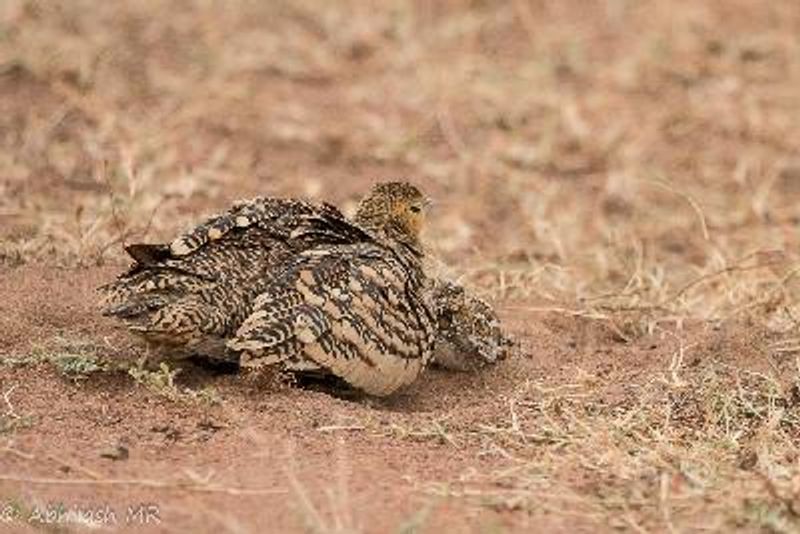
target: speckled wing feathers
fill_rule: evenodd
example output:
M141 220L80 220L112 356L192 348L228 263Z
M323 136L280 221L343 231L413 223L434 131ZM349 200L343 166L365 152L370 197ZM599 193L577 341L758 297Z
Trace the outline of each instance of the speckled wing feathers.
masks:
M287 361L286 367L292 369L291 354L295 353L344 379L354 386L374 395L385 395L413 381L425 366L430 358L435 332L430 304L419 295L417 276L390 251L370 243L306 251L283 275L278 285L256 299L253 313L244 323L228 346L242 353L241 365L258 366Z
M351 226L337 209L327 204L316 205L299 200L261 198L239 204L227 212L209 219L176 239L170 245L132 245L128 250L137 262L115 281L101 288L103 314L119 317L133 330L158 346L169 347L172 354L200 353L213 358L236 359L225 347L224 340L230 337L250 313L253 300L270 285L275 268L310 246L350 240L361 234L360 230Z
M326 218L343 220L343 216L335 207L324 203L317 205L301 200L263 197L247 201L239 201L228 211L218 216L213 217L191 229L173 241L169 246L171 254L176 257L186 256L198 250L209 243L222 239L235 230L249 228L255 226L277 238L289 238L292 232L302 228L305 220L313 218L320 219Z

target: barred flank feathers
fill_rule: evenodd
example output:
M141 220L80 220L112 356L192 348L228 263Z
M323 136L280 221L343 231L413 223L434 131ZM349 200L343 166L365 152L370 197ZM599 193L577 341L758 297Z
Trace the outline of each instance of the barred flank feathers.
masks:
M231 210L211 218L180 236L168 245L132 245L126 248L135 262L129 270L114 281L100 288L102 294L101 309L104 314L121 319L131 330L172 355L180 356L194 352L215 359L237 360L239 356L226 349L224 341L232 336L251 311L254 299L268 287L276 268L308 246L349 239L362 233L355 228L352 235L341 230L350 224L335 208L292 199L258 198L236 204Z
M429 304L422 301L419 290L409 291L407 285L420 284L419 274L409 274L391 250L372 244L357 244L310 251L303 254L287 269L275 288L256 299L254 311L228 344L229 348L242 352L242 366L256 366L273 364L283 360L297 346L305 357L356 387L374 395L386 395L413 381L430 360L434 338L434 321Z

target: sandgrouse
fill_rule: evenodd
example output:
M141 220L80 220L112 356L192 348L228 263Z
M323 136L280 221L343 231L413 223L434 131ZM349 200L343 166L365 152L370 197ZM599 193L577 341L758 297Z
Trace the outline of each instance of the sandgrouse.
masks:
M495 310L484 300L470 293L463 287L448 280L434 279L432 298L436 309L437 323L437 331L434 362L441 367L452 370L471 371L506 358L513 342L504 331Z
M487 362L503 357L506 346L475 343L471 337L453 346L454 324L481 300L468 296L454 300L451 283L432 281L423 272L424 255L419 239L428 200L415 186L402 182L378 183L360 203L352 222L333 206L297 200L262 197L234 205L230 211L210 219L168 244L137 244L125 248L136 262L128 271L101 288L103 313L122 319L129 329L172 356L199 354L210 359L235 361L250 367L279 364L286 370L330 373L372 395L387 395L414 380L430 361L435 346L446 346L448 354L455 347ZM465 323L462 330L491 332L490 316L481 330Z

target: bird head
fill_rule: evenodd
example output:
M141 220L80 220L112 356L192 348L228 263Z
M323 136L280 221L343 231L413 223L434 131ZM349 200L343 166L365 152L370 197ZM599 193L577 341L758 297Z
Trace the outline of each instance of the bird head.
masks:
M360 202L355 217L355 222L364 227L384 234L412 245L418 245L420 234L425 223L426 213L431 201L416 187L406 182L388 182L376 184Z

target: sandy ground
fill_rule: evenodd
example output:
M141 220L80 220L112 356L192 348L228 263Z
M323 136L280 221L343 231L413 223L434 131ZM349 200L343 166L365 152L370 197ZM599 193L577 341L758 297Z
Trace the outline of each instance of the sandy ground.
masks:
M176 380L177 388L214 388L214 401L173 400L136 382L124 371L94 373L77 382L63 376L49 363L26 363L4 367L0 377L7 418L17 425L3 445L1 489L11 532L48 530L47 520L69 531L77 528L75 516L56 515L56 506L94 511L109 530L137 527L154 532L238 532L302 530L384 532L493 532L510 530L593 531L605 525L587 501L610 474L574 463L540 475L551 480L540 491L505 479L541 454L540 447L558 449L558 438L539 431L536 404L560 389L578 394L583 408L599 414L633 414L653 376L667 379L680 342L697 346L687 367L696 370L722 363L760 373L780 368L791 387L791 360L778 361L759 349L763 340L737 333L738 327L690 327L683 340L653 335L626 344L602 324L552 313L503 314L519 345L512 359L477 375L430 371L415 386L390 399L341 399L327 392L289 387L263 377L216 373L187 364ZM108 269L19 268L3 272L1 315L6 358L30 353L32 341L77 337L110 358L135 358L135 345L94 311L94 286L113 271ZM702 413L687 414L684 421L676 411L673 424L683 432L702 431L706 423ZM791 408L796 414L800 393L795 385ZM800 438L800 425L790 429L795 439Z
M800 532L800 284L800 158L800 52L800 12L795 1L453 0L211 2L3 0L0 4L0 531L9 532L560 532ZM139 368L143 348L96 312L94 288L126 268L123 243L163 241L240 198L271 194L327 200L349 210L373 181L411 179L437 200L425 236L433 262L494 303L518 344L511 359L477 374L455 374L432 370L402 394L381 401L283 384L269 376L229 374L183 362L178 367ZM80 510L99 512L93 525L78 524Z
M17 495L26 502L110 505L123 525L128 506L151 502L158 507L160 523L153 531L215 531L240 525L266 525L275 531L290 531L317 520L333 526L338 514L345 525L380 533L402 525L484 530L515 521L501 513L466 509L447 503L447 487L512 464L480 439L450 438L447 429L508 419L506 399L522 385L514 376L541 376L561 366L545 365L522 352L505 366L479 375L432 372L413 388L390 400L342 401L326 393L286 388L233 375L221 376L194 367L181 374L181 385L212 385L220 393L221 405L184 406L147 391L122 372L71 383L45 364L3 370L1 387L17 416L34 421L18 430L4 455L5 473L27 479L51 479L51 483L2 481L3 495ZM31 338L47 339L66 334L92 338L117 358L125 354L111 342L116 331L93 310L93 288L110 270L18 269L3 276L3 332L9 334L5 354L25 353ZM101 458L121 445L129 452L125 459ZM551 338L543 324L531 332L518 327L517 332ZM90 479L83 484L59 486L53 480ZM148 481L155 481L164 488L148 488Z

